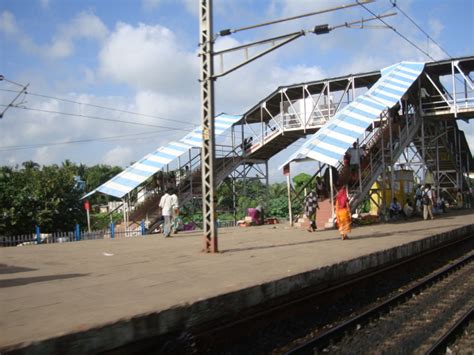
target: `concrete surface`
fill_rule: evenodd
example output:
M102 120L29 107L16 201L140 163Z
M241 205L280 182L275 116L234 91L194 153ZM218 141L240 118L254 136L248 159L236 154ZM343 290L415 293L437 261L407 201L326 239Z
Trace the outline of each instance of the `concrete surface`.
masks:
M336 230L311 233L283 225L220 229L219 242L220 254L205 254L200 251L203 244L200 232L183 233L166 239L160 235L112 240L85 241L70 243L0 248L0 353L22 349L30 354L96 352L118 346L131 341L180 329L252 306L300 288L339 278L407 256L464 234L474 232L474 213L466 211L460 213L453 212L431 221L415 221L381 224L354 228L350 240L341 241Z

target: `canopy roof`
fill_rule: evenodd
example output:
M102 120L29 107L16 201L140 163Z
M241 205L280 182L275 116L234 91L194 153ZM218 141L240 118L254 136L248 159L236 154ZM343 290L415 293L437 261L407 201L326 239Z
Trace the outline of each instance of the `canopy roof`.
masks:
M362 136L365 131L381 114L385 110L394 106L408 90L422 72L425 64L413 62L402 62L381 70L382 76L366 93L360 96L341 110L319 130L297 151L280 168L294 160L313 159L334 166L341 162L346 151Z
M203 140L202 137L202 127L200 126L178 141L171 142L164 146L160 147L153 152L147 155L111 179L83 197L83 199L97 192L99 192L116 197L121 198L127 194L164 167L194 147L202 147ZM215 117L215 136L221 135L237 121L241 119L241 115L233 115L221 114Z

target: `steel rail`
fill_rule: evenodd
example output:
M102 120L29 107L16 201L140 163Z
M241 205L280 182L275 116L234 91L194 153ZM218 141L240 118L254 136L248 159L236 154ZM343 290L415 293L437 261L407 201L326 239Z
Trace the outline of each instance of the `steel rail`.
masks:
M390 308L399 304L412 297L413 294L417 294L430 285L434 283L448 274L458 269L464 265L472 261L474 254L472 252L454 264L445 267L436 273L425 278L407 290L390 298L382 303L332 328L316 337L289 351L285 354L313 354L315 349L321 349L328 345L333 340L341 339L346 332L354 329L361 324L365 324L371 319L383 313L387 313Z
M446 331L438 340L425 354L438 354L445 353L445 349L448 345L448 344L452 342L455 336L459 334L469 323L473 319L474 309L470 308L467 312L462 315L455 324Z
M272 305L271 307L254 311L249 315L242 315L237 319L228 321L224 320L211 321L207 329L194 329L193 333L196 338L203 337L212 334L215 330L222 331L243 324L250 322L251 323L255 320L261 318L277 313L281 313L281 311L289 307L294 306L320 296L336 291L345 287L349 287L372 277L385 273L412 262L418 259L426 257L430 255L464 242L473 237L474 235L468 235L462 238L439 246L421 253L373 270L367 272L323 289L314 290L281 303ZM210 325L217 323L217 326Z

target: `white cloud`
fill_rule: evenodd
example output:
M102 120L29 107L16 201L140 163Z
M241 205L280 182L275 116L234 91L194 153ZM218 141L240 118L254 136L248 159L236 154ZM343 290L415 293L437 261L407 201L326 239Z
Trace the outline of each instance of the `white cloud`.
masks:
M109 77L117 82L127 84L138 90L153 90L181 96L196 95L197 85L199 60L195 53L188 52L180 46L180 40L167 28L159 25L153 26L141 24L136 27L119 22L116 29L107 40L99 55L100 63L100 71L105 77Z
M156 9L159 5L161 1L162 0L142 0L142 5L144 9L148 10L152 10Z
M40 4L40 5L43 9L48 8L50 4L50 0L39 0Z
M132 150L130 147L126 147L119 145L121 146L117 146L105 153L103 160L104 164L123 166L128 166L132 161L138 159L132 154Z
M104 40L108 34L108 30L101 20L94 14L87 12L81 12L68 23L61 25L56 33L48 44L36 44L17 24L14 15L7 11L3 11L0 16L0 31L8 35L8 39L12 41L18 41L22 49L25 51L42 57L55 59L68 57L74 53L75 49L74 41L78 39L86 39L100 41Z
M0 15L0 31L1 31L8 35L16 35L18 32L18 27L15 18L11 12L7 11L3 11Z
M108 33L108 30L101 20L94 14L86 12L82 12L74 18L73 18L71 22L64 25L59 28L58 32L50 44L43 48L45 51L45 55L52 58L60 58L67 57L73 54L75 49L74 42L77 39L87 39L99 41L103 41L106 37Z
M31 160L41 165L49 165L53 164L58 163L57 158L58 160L58 151L55 149L51 149L48 147L43 147L36 149L33 156Z
M430 32L429 30L429 32L432 38L436 38L440 36L440 35L443 31L445 26L444 25L439 19L435 18L431 18L429 21Z
M182 0L184 4L186 10L190 13L195 16L199 16L199 4L197 1L193 0Z

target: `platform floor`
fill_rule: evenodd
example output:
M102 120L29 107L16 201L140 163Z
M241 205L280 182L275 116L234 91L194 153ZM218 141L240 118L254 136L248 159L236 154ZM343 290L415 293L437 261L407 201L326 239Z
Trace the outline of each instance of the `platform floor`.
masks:
M219 229L219 246L221 253L207 254L201 252L203 241L200 232L183 233L166 239L159 235L111 240L84 241L72 243L0 248L0 351L15 344L28 343L76 332L145 314L156 312L265 283L384 250L474 223L474 210L448 213L432 221L412 220L406 222L388 223L354 228L350 240L342 241L336 230L320 231L313 233L281 225L242 228Z

